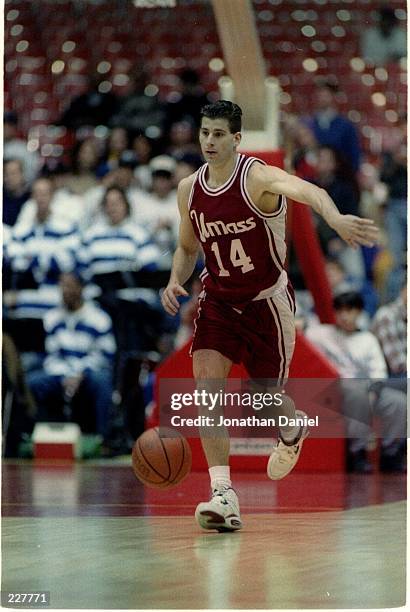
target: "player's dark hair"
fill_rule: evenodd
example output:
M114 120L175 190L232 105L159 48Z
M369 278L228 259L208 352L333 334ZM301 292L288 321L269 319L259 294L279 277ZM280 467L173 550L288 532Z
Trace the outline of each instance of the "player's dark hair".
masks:
M362 296L357 292L353 291L349 291L340 294L334 297L333 304L335 310L337 311L345 308L348 309L357 309L361 311L364 309L364 302Z
M241 131L242 123L241 119L242 115L242 109L236 104L226 100L221 100L212 104L208 104L201 109L201 119L204 117L211 119L225 119L228 121L230 132L235 133Z

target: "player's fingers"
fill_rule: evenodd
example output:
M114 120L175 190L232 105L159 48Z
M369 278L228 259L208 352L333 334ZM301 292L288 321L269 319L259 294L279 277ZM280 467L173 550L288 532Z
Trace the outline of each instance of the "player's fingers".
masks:
M178 310L174 305L173 306L169 300L164 300L163 305L167 313L173 316L177 314Z
M371 242L371 235L366 232L367 231L354 230L352 233L352 239L357 240L370 240Z
M375 235L375 236L379 234L379 228L375 225L362 224L358 223L357 225L356 223L356 229L359 231L364 232L367 234L371 235Z
M373 219L369 219L366 217L355 217L356 221L357 221L361 224L359 225L375 225L375 221L374 223Z
M372 222L367 223L367 220L359 220L359 221L355 223L355 231L359 233L361 236L366 237L372 240L376 240L379 235L379 228ZM360 222L365 221L365 223Z
M351 225L350 226L353 231L366 232L371 232L377 234L379 230L374 221L368 219L364 219L357 217L353 217L350 221Z
M375 231L366 231L366 238L374 242L378 242L380 238L380 234L379 230Z
M169 313L174 315L177 314L179 306L180 305L176 306L169 300L166 300L166 301L165 305L167 310Z
M370 219L364 218L357 218L358 223L362 226L372 227L371 226L377 227L374 221Z
M164 290L161 296L161 301L164 308L168 313L174 315L178 312L179 304L175 296L171 293L166 290Z
M171 304L176 308L178 309L179 307L179 303L176 296L174 291L172 290L166 290L164 294L168 300L170 304Z
M373 246L377 242L378 238L378 230L374 228L365 228L367 229L356 230L354 233L354 238L358 240L362 244L369 246Z

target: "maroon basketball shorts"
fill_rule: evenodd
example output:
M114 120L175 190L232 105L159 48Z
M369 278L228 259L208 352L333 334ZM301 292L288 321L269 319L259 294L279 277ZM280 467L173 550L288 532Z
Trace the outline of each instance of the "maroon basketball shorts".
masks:
M250 302L241 312L229 305L216 300L203 293L199 300L197 316L195 322L191 353L201 349L215 349L235 363L242 362L251 378L273 378L281 380L287 377L295 343L295 333L294 314L295 306L293 288L289 285L274 297Z

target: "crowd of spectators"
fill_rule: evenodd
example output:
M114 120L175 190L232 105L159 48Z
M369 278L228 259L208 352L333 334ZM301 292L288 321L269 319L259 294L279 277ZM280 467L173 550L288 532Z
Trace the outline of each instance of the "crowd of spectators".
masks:
M344 244L318 215L315 219L316 226L323 251L327 258L338 262L346 275L354 282L366 286L370 283L375 289L377 299L369 313L373 315L375 305L385 303L397 297L406 278L407 244L407 115L401 115L390 143L378 156L368 155L361 150L359 135L354 124L337 109L338 84L333 80L319 80L317 84L317 111L313 116L286 117L285 128L287 134L289 166L295 174L326 189L334 200L340 211L346 214L357 214L374 219L381 229L380 244L372 248L363 247L359 250L354 250Z
M187 69L180 74L181 96L168 104L144 93L148 80L146 72L134 70L130 77L129 91L121 98L99 92L100 79L94 71L90 76L87 90L69 103L59 122L73 134L75 142L58 160L43 160L35 153L30 153L18 126L18 117L13 111L4 114L3 250L3 284L4 298L3 325L11 355L23 374L24 394L15 392L12 401L22 432L29 432L36 420L75 418L84 430L97 432L105 444L112 443L112 426L115 421L115 397L122 410L120 391L126 386L127 358L137 360L143 369L147 362L156 363L174 348L178 322L167 316L161 307L158 290L167 283L178 232L177 184L202 164L196 137L200 108L209 101L194 70ZM19 447L14 418L6 453L16 454ZM97 137L94 127L106 125L106 137ZM119 422L123 425L136 420L126 414ZM142 432L135 429L126 433L130 440ZM134 371L130 385L137 384L139 373ZM3 369L4 381L8 372L7 365ZM132 409L145 410L143 405Z
M195 278L192 283L192 297L182 306L180 318L172 319L161 310L158 291L167 281L178 232L177 183L202 165L196 138L200 108L209 101L194 70L188 69L180 74L180 96L166 103L157 95L147 95L148 74L134 68L126 94L120 98L111 93L101 93L97 73L90 75L88 90L71 101L58 122L74 135L76 144L53 165L30 153L18 128L18 117L13 111L4 115L3 257L4 325L8 345L15 347L8 351L25 375L26 390L15 394L13 401L28 408L21 411L21 431L28 431L35 419L76 417L85 427L97 432L109 445L114 417L112 398L121 404L120 390L124 385L126 356L156 362L190 337L200 285ZM337 108L338 87L336 81L318 81L315 114L306 117L288 118L285 130L289 148L289 165L296 174L326 189L343 213L362 214L375 218L383 230L380 246L355 250L345 245L318 217L315 221L325 259L329 283L335 296L355 290L364 305L356 324L371 337L376 334L384 354L382 376L405 376L405 342L396 343L395 335L405 336L406 312L402 304L406 271L406 226L407 198L406 117L401 117L401 135L393 146L370 164L362 150L356 128ZM314 307L303 285L296 286L300 319L305 330L315 321ZM382 321L390 315L389 301L400 315L389 319L389 336ZM89 398L81 404L88 414L79 414L78 396ZM7 452L16 453L15 434ZM10 365L8 357L2 375L7 378ZM104 139L94 128L106 126ZM131 439L141 431L128 431Z

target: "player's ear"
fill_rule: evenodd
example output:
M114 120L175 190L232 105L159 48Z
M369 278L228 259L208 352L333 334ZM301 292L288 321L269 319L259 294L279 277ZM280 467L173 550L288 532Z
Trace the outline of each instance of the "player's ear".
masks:
M241 132L236 132L234 135L234 143L235 149L240 144L242 136Z

